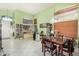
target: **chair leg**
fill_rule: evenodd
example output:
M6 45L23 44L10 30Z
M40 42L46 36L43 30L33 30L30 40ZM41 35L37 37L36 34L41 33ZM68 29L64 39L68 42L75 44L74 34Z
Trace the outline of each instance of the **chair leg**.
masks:
M50 50L51 56L53 56L53 52L54 51Z
M58 50L58 55L60 55L60 46Z
M71 56L73 56L73 53L71 53Z
M45 48L44 47L44 57L46 52Z
M57 48L56 49L56 57L58 55Z
M43 45L42 50L44 54L45 57L46 50L45 45L44 47Z
M42 45L42 53L43 51L43 43Z
M73 53L71 52L70 51L69 56L73 56Z
M45 55L45 50L44 52L44 57Z

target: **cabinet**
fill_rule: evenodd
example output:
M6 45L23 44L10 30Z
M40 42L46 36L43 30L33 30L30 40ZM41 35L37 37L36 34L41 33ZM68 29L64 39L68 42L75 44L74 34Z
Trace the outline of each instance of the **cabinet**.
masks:
M23 34L22 30L23 26L22 24L16 24L16 38L23 38Z

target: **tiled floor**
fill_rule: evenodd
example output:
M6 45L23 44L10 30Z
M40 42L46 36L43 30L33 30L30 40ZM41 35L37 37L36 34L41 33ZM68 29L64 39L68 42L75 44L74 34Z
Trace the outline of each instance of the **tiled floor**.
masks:
M6 55L9 56L43 56L43 54L41 50L41 43L38 39L38 41L28 40L20 39L22 40L16 39L5 39L4 41L3 39L3 43L4 53L8 54ZM78 56L79 54L77 47L75 50L76 50L74 54L74 55ZM48 56L50 56L50 54L48 53L45 54Z

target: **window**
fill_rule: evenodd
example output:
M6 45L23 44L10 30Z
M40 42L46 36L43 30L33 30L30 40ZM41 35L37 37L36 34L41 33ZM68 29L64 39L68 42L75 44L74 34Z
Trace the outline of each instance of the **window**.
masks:
M12 17L8 16L2 16L2 20L8 21L12 21Z

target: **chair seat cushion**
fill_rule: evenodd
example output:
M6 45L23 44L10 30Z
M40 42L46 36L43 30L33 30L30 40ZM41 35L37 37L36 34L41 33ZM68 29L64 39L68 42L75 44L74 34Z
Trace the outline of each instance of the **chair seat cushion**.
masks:
M46 44L46 47L52 49L56 49L56 46L54 45Z
M65 42L64 44L64 48L68 48L68 46Z
M67 39L64 43L64 49L65 47L68 51L68 41ZM72 53L73 51L74 53L74 47L73 46L70 48Z

